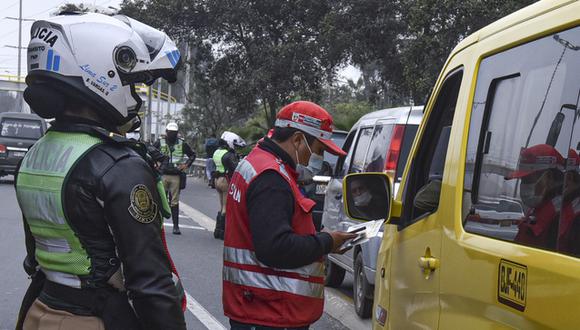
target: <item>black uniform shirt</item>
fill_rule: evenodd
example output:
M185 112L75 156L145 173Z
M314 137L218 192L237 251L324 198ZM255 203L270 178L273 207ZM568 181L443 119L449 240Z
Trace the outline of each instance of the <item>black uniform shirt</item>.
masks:
M318 260L324 255L331 251L333 243L332 237L327 233L323 232L312 235L296 235L292 228L292 218L294 211L294 198L291 188L286 180L278 173L274 171L265 171L252 181L248 189L246 197L250 228L257 258L265 264L271 267L286 269L295 268L307 265ZM269 138L265 138L258 147L277 156L289 166L295 169L295 163L285 151Z

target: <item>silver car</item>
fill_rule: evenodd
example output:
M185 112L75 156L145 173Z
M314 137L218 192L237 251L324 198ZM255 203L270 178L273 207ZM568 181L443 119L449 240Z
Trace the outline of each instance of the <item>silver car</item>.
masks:
M324 227L331 230L345 230L358 222L347 217L344 212L342 195L343 191L342 182L344 176L350 173L367 172L385 172L393 179L395 194L399 185L410 149L422 117L423 106L407 106L376 111L363 116L351 129L345 141L343 149L348 152L347 156L338 160L334 174L327 185L322 222ZM326 285L333 287L341 286L346 271L354 274L354 303L357 314L363 318L368 318L371 313L377 254L381 243L382 232L378 237L374 238L365 243L358 245L343 255L330 254L327 259Z

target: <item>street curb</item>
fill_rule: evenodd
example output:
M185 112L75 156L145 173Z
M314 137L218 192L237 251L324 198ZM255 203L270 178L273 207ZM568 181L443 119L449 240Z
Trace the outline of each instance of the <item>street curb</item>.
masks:
M340 291L333 288L325 287L325 300L324 311L346 327L350 329L372 329L372 322L370 320L361 320L354 311L353 306Z

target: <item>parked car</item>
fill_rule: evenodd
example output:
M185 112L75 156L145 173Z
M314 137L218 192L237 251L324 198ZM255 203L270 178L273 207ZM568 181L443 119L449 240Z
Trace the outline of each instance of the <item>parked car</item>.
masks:
M372 220L353 203L359 186L367 186L387 221L377 261L373 330L399 329L577 329L580 322L580 214L576 207L580 200L578 158L580 127L578 116L580 90L580 1L540 1L501 19L463 39L449 55L425 107L425 114L414 142L399 189L395 193L389 177L381 173L357 173L345 177L346 212L360 221ZM480 219L490 222L482 226Z
M317 230L320 231L326 190L330 178L334 172L338 158L338 157L325 151L324 156L323 168L314 178L313 183L306 187L305 188L308 197L316 202L312 212L313 221ZM345 141L347 135L347 131L334 130L331 139L337 146L342 147Z
M0 177L7 175L11 175L15 174L16 168L18 163L24 156L30 147L43 135L46 130L46 122L41 118L34 114L30 114L11 112L0 113Z
M385 172L390 176L396 187L398 187L411 145L422 117L423 106L407 106L376 111L363 116L352 128L348 134L343 149L348 153L346 157L338 160L334 176L330 179L326 193L322 222L323 226L331 230L346 230L348 227L360 223L347 217L343 210L343 192L342 179L346 174L364 172ZM330 254L327 259L326 285L334 287L341 285L346 271L354 274L354 304L357 314L364 318L369 317L371 311L376 265L376 259L380 243L380 238L374 238L341 255L337 254Z

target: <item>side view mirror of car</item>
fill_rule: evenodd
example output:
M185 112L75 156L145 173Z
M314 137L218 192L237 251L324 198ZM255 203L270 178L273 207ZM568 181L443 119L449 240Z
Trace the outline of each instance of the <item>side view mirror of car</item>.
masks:
M369 221L384 219L388 220L390 215L392 190L389 177L384 173L354 173L346 176L343 181L343 193L345 212L349 217L356 220Z

